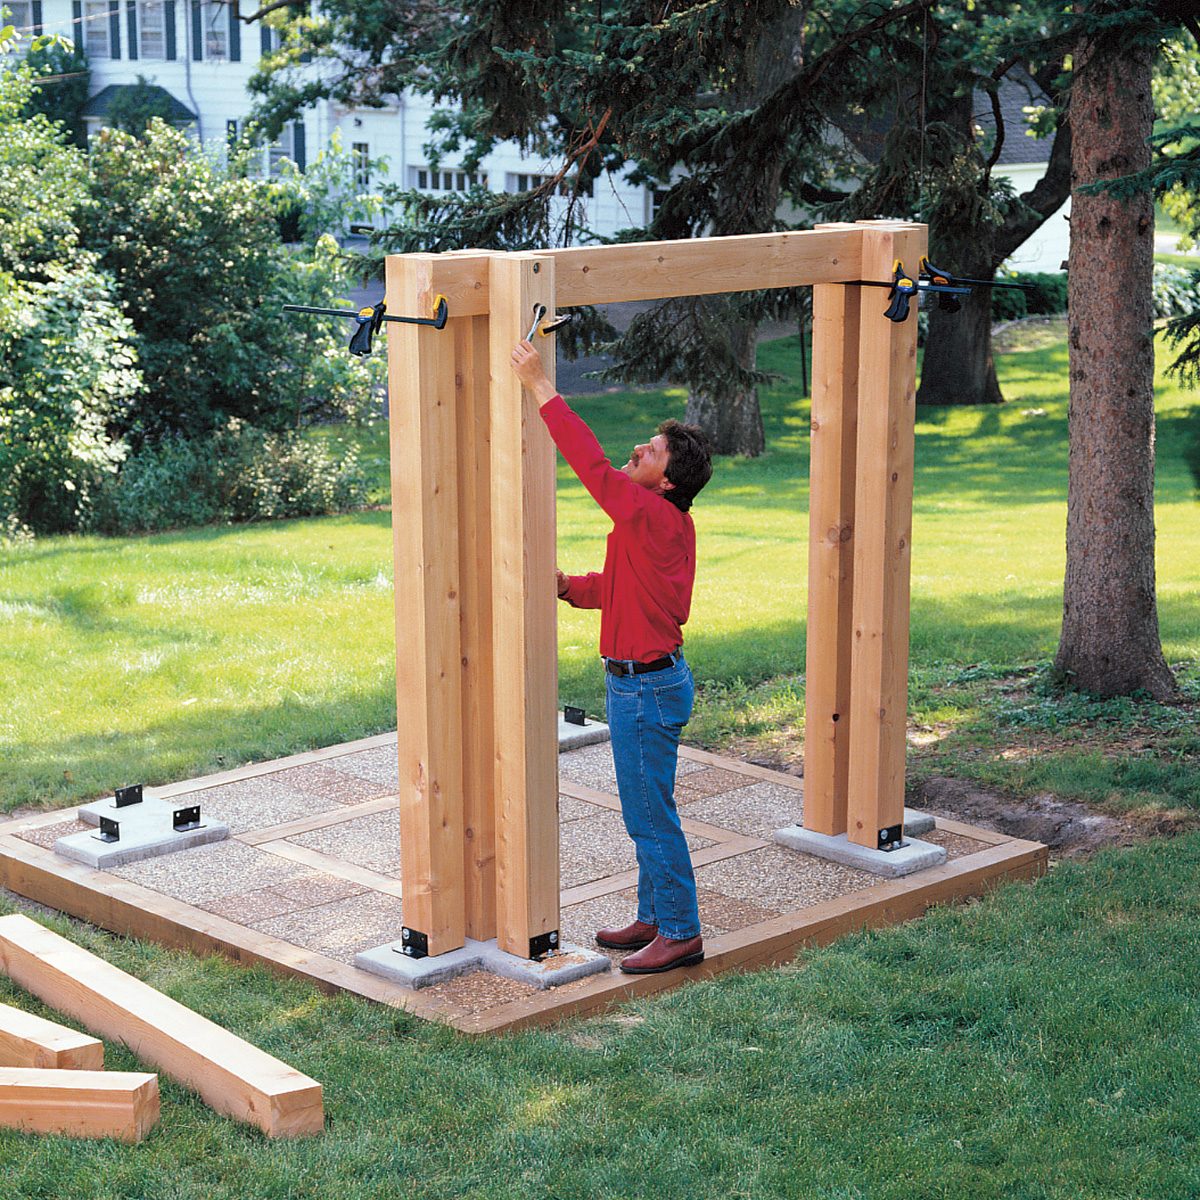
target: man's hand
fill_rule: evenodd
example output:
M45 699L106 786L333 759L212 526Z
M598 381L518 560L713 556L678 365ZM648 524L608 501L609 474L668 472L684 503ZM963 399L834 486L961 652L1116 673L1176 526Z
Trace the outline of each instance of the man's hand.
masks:
M546 375L538 355L529 341L523 340L512 350L511 361L514 372L532 395L540 406L558 394Z
M557 594L560 599L564 598L566 592L569 586L569 579L561 570L556 568Z

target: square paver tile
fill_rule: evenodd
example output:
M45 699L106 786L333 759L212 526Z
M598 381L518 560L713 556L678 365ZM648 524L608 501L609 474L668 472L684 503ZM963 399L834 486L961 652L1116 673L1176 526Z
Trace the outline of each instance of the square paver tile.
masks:
M231 839L192 848L110 869L112 873L186 903L199 905L217 898L244 894L309 873L311 869Z
M947 859L951 860L979 852L988 848L988 844L963 835L952 833L947 831L935 829L929 832L920 834L920 839L945 848L947 852Z
M400 833L399 808L357 817L289 838L295 844L398 878L400 873Z
M560 823L565 823L593 816L602 811L608 811L595 804L566 795L559 795L559 815Z
M600 809L595 815L570 822L560 827L560 882L562 887L567 888L635 869L637 864L633 843L626 831L620 813ZM693 851L712 845L711 841L695 835L685 835L689 849Z
M292 768L276 773L275 778L280 782L300 792L325 798L349 805L361 803L392 793L393 789L377 781L333 769L322 764L311 764Z
M604 742L559 754L559 771L561 777L612 795L617 795L616 777L612 758L611 743ZM678 761L676 779L682 778L705 769L704 765L680 757Z
M723 932L743 929L781 915L779 912L747 900L730 897L707 888L698 888L698 901L702 920Z
M506 1003L527 998L536 994L538 990L529 984L499 976L480 970L475 970L422 990L422 994L449 1002L469 1013L479 1013Z
M269 889L296 908L315 906L361 894L371 889L360 884L328 874L318 872L301 876L274 885Z
M784 785L761 782L687 803L681 811L685 819L695 819L746 835L770 839L776 830L800 823L802 812L802 794Z
M877 876L778 846L768 846L701 867L696 872L697 886L782 913L788 913L880 883Z
M392 941L399 941L402 924L401 899L380 893L369 892L271 918L249 922L253 928L297 946L352 964L356 953Z
M338 800L300 791L279 779L281 772L267 774L185 794L177 798L177 803L200 804L202 817L210 816L227 824L232 834L261 829L340 808Z
M240 925L249 925L252 921L265 919L293 911L298 905L268 887L229 896L221 896L201 902L198 907Z
M332 770L383 785L388 792L398 791L399 781L397 748L393 745L386 745L325 760L322 765Z
M682 804L744 788L754 781L744 774L715 768L703 768L677 780L676 795L677 803Z

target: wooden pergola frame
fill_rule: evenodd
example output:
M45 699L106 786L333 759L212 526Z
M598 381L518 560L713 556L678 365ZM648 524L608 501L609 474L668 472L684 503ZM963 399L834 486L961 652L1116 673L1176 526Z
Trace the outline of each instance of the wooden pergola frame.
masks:
M515 253L471 251L390 256L385 264L388 313L424 315L443 294L451 313L446 329L393 325L388 335L404 938L417 954L438 955L493 936L507 952L533 958L557 943L560 886L558 836L555 449L535 407L510 368L511 349L529 330L535 303L548 310L588 304L814 285L804 827L870 847L903 822L916 340L916 315L899 324L885 319L883 295L854 281L890 281L897 258L914 270L927 249L927 227L905 221L823 225L811 231ZM536 341L548 374L554 379L553 339Z

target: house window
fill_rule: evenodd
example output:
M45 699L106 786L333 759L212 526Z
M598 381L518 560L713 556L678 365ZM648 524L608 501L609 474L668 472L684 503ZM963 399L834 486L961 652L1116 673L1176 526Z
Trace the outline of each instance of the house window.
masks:
M548 184L556 177L545 174L522 173L508 173L506 179L506 190L515 193L528 192ZM575 193L576 179L567 177L559 181L556 190L560 197L572 197ZM593 193L592 184L588 183L579 190L582 195L590 197Z
M84 43L87 55L92 59L111 58L110 41L110 12L111 6L109 0L84 0L82 14L84 25Z
M293 149L293 127L290 123L283 128L278 139L270 144L267 149L267 168L270 176L276 177L281 174L283 160L294 160Z
M655 188L648 191L646 197L647 207L646 224L650 224L658 216L663 203L669 192L669 188Z
M138 25L139 51L141 58L166 59L166 35L163 0L143 0L138 5Z
M203 55L204 60L225 60L228 56L228 23L230 19L229 5L208 0L202 7Z
M355 183L358 188L366 190L370 185L370 167L369 144L364 142L354 142L352 146L352 159Z
M483 172L470 172L452 169L448 170L433 170L423 167L410 169L410 185L421 191L440 193L464 192L471 188L480 187L487 188L487 174Z
M0 21L4 25L10 24L20 33L32 36L37 34L34 24L32 0L4 0L3 8L9 11Z

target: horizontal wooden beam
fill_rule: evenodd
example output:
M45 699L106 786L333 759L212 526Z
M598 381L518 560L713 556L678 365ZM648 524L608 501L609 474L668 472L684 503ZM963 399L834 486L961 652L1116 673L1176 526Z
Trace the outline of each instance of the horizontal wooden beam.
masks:
M831 225L816 230L541 250L536 254L554 259L556 274L555 304L558 308L625 301L793 287L813 284L846 282L860 278L862 225ZM446 297L451 317L484 315L490 312L490 266L492 259L508 257L485 251L444 255L418 254L399 256L414 263L420 285L417 312L396 315L427 316L438 294Z
M30 1132L89 1138L112 1138L127 1142L141 1142L160 1117L160 1102L157 1075L146 1073L0 1067L0 1126Z
M104 1044L95 1038L9 1005L0 1004L0 1067L57 1069L102 1071L104 1063Z
M270 1136L293 1136L319 1133L324 1125L321 1085L235 1035L27 917L15 914L0 918L0 970L47 1005L66 1014L101 1036L128 1045L138 1056L195 1091L216 1111L257 1126Z

